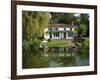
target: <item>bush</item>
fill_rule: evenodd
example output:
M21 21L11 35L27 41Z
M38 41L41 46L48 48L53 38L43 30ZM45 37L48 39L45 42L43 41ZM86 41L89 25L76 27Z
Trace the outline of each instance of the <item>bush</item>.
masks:
M77 43L75 44L79 47L77 48L81 48L82 46L82 44L81 43Z
M52 39L48 39L49 43L51 40Z
M81 41L76 43L79 49L80 48L89 48L89 38L85 38L83 36Z
M27 51L34 50L39 48L40 44L41 41L37 39L32 41L23 40L22 44L23 48L23 51Z
M30 50L30 45L29 41L25 40L23 40L22 43L23 51L27 51Z
M89 48L89 38L83 38L82 45L84 48Z
M40 45L41 41L37 39L35 40L33 40L31 44L31 47L35 49L38 49Z

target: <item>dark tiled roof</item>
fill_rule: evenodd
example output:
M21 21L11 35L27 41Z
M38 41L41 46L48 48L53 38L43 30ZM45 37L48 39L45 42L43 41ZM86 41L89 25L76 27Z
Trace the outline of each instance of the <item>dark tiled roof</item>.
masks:
M48 27L75 27L73 25L67 24L49 24Z

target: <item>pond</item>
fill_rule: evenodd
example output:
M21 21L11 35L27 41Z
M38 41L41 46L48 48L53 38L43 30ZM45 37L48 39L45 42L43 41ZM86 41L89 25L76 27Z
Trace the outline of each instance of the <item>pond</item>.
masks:
M89 64L89 49L78 49L74 48L58 47L50 47L52 48L41 49L35 50L23 51L23 56L22 60L23 58L22 63L23 63L22 65L24 69L33 68L44 68L59 67L65 67L80 66L88 66Z

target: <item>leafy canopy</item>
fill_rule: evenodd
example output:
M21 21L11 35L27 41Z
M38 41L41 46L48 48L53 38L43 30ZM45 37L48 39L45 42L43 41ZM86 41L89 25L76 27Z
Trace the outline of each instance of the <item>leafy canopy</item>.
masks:
M48 12L37 12L27 11L23 11L22 14L22 20L23 34L23 39L29 39L27 40L31 39L35 38L34 39L42 36L44 31L44 28L47 27L49 20Z

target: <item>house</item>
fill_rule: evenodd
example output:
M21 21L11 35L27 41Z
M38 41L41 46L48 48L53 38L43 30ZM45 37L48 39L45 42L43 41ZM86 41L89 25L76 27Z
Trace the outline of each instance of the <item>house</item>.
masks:
M49 24L47 28L44 29L44 38L47 39L73 39L74 35L74 26L73 25L61 24Z

